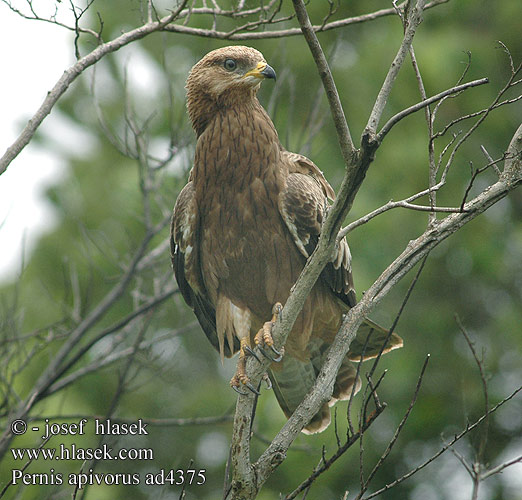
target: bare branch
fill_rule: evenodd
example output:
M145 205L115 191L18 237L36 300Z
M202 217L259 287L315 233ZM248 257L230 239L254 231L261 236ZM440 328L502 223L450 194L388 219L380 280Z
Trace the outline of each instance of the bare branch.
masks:
M493 167L495 170L498 176L502 175L496 164L497 163L491 156L483 145L481 145L480 148L486 158ZM522 96L522 95L520 96L521 98Z
M449 89L409 107L393 116L388 121L377 134L376 141L381 142L382 140L395 124L407 116L420 110L450 95L458 93L469 88L489 83L488 78L484 78L456 86Z
M368 488L371 481L381 466L388 456L396 442L416 402L420 389L425 371L429 361L430 357L429 355L425 358L411 401L404 415L386 449L377 462L364 483L363 487L356 499L356 500L360 499Z
M422 21L422 12L425 7L425 0L417 0L415 4L408 13L404 38L398 51L389 69L378 95L366 126L364 134L370 142L373 140L377 127L394 84L396 78L408 53L414 37L417 27Z
M338 139L346 166L352 163L356 151L352 139L336 86L334 81L326 58L312 26L303 1L301 0L293 0L295 10L304 36L308 44L311 53L314 59L326 93L330 107L331 112L336 128Z
M104 368L116 362L131 356L135 350L147 350L152 346L166 339L181 335L188 331L192 330L196 325L195 321L179 329L167 333L148 341L144 341L139 344L136 349L129 347L116 352L112 352L90 363L67 376L59 378L55 383L50 386L44 395L48 396L63 389L81 378L102 368ZM148 309L141 313L149 312ZM82 349L82 354L86 350Z
M228 36L227 32L218 31L207 29L191 28L185 25L171 24L164 29L170 31L198 36L202 37L233 40L237 41L244 40L255 40L281 38L300 35L302 33L300 28L292 28L281 30L255 32L237 33ZM396 14L395 8L386 8L368 14L347 18L322 25L312 25L314 32L322 32L337 29L354 24L357 24ZM426 4L424 9L433 8L450 0L435 0ZM206 12L200 9L191 9L190 14L207 13L218 14L215 10L206 8ZM237 11L235 11L237 16L243 16ZM232 16L232 11L228 14L222 14ZM187 10L187 17L190 12ZM402 5L406 5L405 1Z
M74 65L67 69L55 85L51 91L49 91L44 101L36 113L29 121L20 135L10 147L6 151L0 159L0 175L6 170L9 165L18 155L29 142L44 119L49 114L56 103L72 83L84 70L97 62L106 55L117 50L133 41L140 39L154 32L164 30L166 25L172 22L186 4L188 0L184 0L178 9L169 15L158 21L146 24L136 29L130 31L109 42L102 44L88 54L77 61Z
M515 458L505 462L485 472L481 475L481 479L484 480L490 477L491 476L499 473L506 469L506 468L518 463L522 463L522 455Z
M408 479L434 461L441 455L456 444L461 439L471 431L479 426L487 416L483 415L471 425L467 425L464 429L432 456L421 464L399 478L367 496L362 499L365 500L369 500L378 496ZM490 414L495 412L499 408L509 401L522 391L522 385L516 389L508 396L491 408Z
M32 3L28 4L30 5L31 15L25 14L22 10L15 7L10 0L1 0L9 9L21 17L28 20L34 20L43 22L53 24L66 29L70 31L88 34L95 37L95 38L99 39L98 33L90 29L77 26L70 26L64 23L57 20L56 16L56 12L52 17L48 18L43 17L37 14L33 7Z
M385 212L397 208L404 208L421 211L447 213L458 213L463 211L463 207L435 207L419 205L411 203L411 202L429 194L441 188L443 184L439 183L431 188L426 189L402 200L396 201L391 200L387 203L344 227L343 229L339 231L337 239L339 241L347 236L352 231L358 227L367 223L372 219Z
M432 113L429 106L424 109L426 122L428 130L428 135L430 139L428 142L428 185L430 189L429 195L430 207L436 207L436 191L432 189L437 183L436 180L436 170L434 143L432 139L433 135L433 126ZM413 45L411 45L409 50L413 68L415 73L420 93L422 100L427 100L427 95L419 65L417 61ZM436 212L430 212L428 220L428 224L433 224L436 219Z

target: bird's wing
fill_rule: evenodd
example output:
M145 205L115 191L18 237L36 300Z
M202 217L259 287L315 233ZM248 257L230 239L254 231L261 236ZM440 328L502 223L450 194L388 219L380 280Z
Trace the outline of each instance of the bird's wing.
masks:
M171 226L171 236L170 240L172 265L179 289L186 302L194 311L199 322L207 337L215 348L220 352L220 347L216 329L216 311L208 296L201 276L198 237L198 214L194 196L194 189L192 181L187 183L178 196L174 209ZM234 346L229 346L228 342L224 342L224 355L230 358L239 348L239 341L234 338Z
M328 198L334 199L335 193L317 166L309 159L299 154L282 151L282 161L287 164L289 173L287 180L287 185L280 204L280 212L293 238L296 245L305 258L309 258L317 245L322 223L328 207ZM351 255L347 242L344 238L338 245L332 262L328 263L322 273L321 278L328 284L332 291L349 307L354 307L356 300L351 269Z
M310 176L315 179L320 186L324 196L327 196L330 200L335 200L335 192L324 176L321 170L309 159L303 155L282 150L282 160L288 162L290 173L299 173Z
M283 161L287 162L289 172L286 190L283 197L280 210L284 220L300 252L307 258L311 255L317 244L323 219L326 215L327 207L327 198L334 199L334 192L316 165L304 156L283 151ZM373 358L381 352L385 353L403 346L402 338L394 332L389 335L389 331L366 318L350 347L349 359L359 361ZM334 294L350 308L357 304L351 269L351 256L347 241L343 239L338 245L332 261L327 264L321 275L321 279L327 283Z

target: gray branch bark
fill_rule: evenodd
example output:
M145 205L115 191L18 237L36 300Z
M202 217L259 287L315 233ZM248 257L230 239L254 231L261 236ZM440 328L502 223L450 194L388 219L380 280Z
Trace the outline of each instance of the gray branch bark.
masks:
M503 173L499 180L463 206L461 212L454 213L430 226L421 236L410 242L405 249L375 282L356 306L349 311L337 336L330 348L314 387L256 462L251 464L249 448L251 418L254 402L253 395L240 396L237 402L232 443L234 471L232 481L232 498L236 500L254 498L263 484L285 458L289 447L312 417L330 397L337 372L362 321L399 281L438 244L500 200L522 183L521 149L522 125L515 134L509 147ZM376 130L397 75L409 53L415 32L422 19L424 0L418 0L408 13L404 38L382 86L362 138L362 150L355 151L334 82L329 71L325 71L325 59L302 0L293 0L299 22L322 79L339 137L339 144L346 163L346 172L338 197L325 221L318 244L295 285L274 328L273 335L278 346L283 345L308 294L331 257L339 230L380 144ZM262 364L250 359L246 366L252 384L257 384L268 365L266 361ZM425 107L422 102L391 119L384 134L403 117ZM482 80L472 83L469 87L486 82Z
M6 151L0 159L0 175L5 171L10 164L27 145L30 141L38 128L43 121L49 114L56 103L78 76L82 74L86 69L96 63L105 56L136 40L143 38L151 33L163 30L179 13L186 4L188 0L185 0L177 10L159 21L148 23L136 29L130 31L109 42L102 44L85 56L80 59L66 71L47 95L44 101L33 117L29 121L18 138L15 141Z
M361 141L361 150L354 144L335 84L317 36L317 32L396 13L395 9L384 9L371 14L315 26L310 23L303 0L292 0L301 28L277 31L230 33L194 28L172 23L176 18L183 15L186 1L174 12L159 21L152 21L151 13L146 24L96 48L65 71L21 134L0 160L0 176L31 140L40 125L67 89L81 73L105 56L132 42L157 31L171 31L199 36L236 40L282 37L303 33L313 56L327 96L346 167L346 173L336 200L328 215L316 250L307 263L279 318L273 334L278 346L283 345L308 295L326 264L330 261L338 239L341 225L350 209L381 142L392 127L401 119L448 95L485 82L480 80L452 88L406 109L393 117L377 132L378 126L397 75L411 49L415 32L422 19L423 10L447 1L441 0L428 3L424 0L414 0L406 15L404 38L377 97ZM285 457L288 449L306 424L330 396L338 369L362 321L400 280L437 245L522 184L522 125L515 133L505 156L504 167L498 181L458 209L447 209L453 213L439 221L435 220L422 235L408 244L404 250L383 272L356 306L349 311L331 348L314 387L256 462L252 462L250 454L251 423L255 398L252 393L238 398L234 420L232 444L232 499L252 499ZM57 389L56 376L77 341L127 289L131 275L142 265L150 238L146 237L122 279L88 316L77 327L39 378L31 395L17 407L15 418L23 418L42 394ZM247 364L247 372L254 386L259 382L269 363L266 359L262 365L251 358ZM435 209L410 204L419 196L415 195L400 202L393 202L378 209L379 213L397 206L419 209ZM6 432L0 439L0 457L13 437ZM71 380L80 376L82 372L71 373Z
M175 19L187 17L198 9L185 9L188 0L184 0L177 9L167 16L157 21L153 21L149 18L147 23L108 42L100 44L97 48L80 59L64 72L62 76L49 92L40 107L28 122L21 133L0 159L0 175L4 173L10 164L28 144L43 121L49 114L58 101L72 83L88 68L96 63L108 54L116 51L132 42L143 38L155 32L166 31L195 36L236 41L287 37L301 34L301 30L297 27L284 30L250 31L238 33L225 32L212 29L202 29L174 23ZM314 32L333 30L350 25L369 21L395 14L395 8L380 9L372 13L331 22L323 25L310 26ZM76 32L78 28L64 26L56 21L35 17L31 19L49 22L62 26ZM426 9L446 2L449 0L434 0L426 5ZM225 11L214 12L211 8L212 14L224 16L230 15ZM89 33L98 38L94 31L81 29L81 32Z

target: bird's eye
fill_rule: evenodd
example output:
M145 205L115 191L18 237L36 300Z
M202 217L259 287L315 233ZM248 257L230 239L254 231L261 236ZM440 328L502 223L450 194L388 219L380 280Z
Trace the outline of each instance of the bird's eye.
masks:
M235 60L231 59L226 59L224 62L224 68L229 71L232 71L236 69L237 65Z

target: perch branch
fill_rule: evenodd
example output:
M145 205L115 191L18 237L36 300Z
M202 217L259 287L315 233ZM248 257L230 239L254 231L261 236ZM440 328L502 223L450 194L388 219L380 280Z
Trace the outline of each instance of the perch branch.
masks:
M421 236L409 243L405 249L364 294L360 302L349 311L339 333L330 348L323 366L318 376L316 384L255 464L258 487L264 482L283 459L289 446L307 422L311 415L315 414L328 396L340 364L349 348L350 343L363 319L368 315L378 302L384 298L397 282L401 279L438 244L493 205L522 184L522 124L515 134L508 148L509 157L505 161L503 174L497 182L486 189L465 205L465 212L451 214L426 230Z

